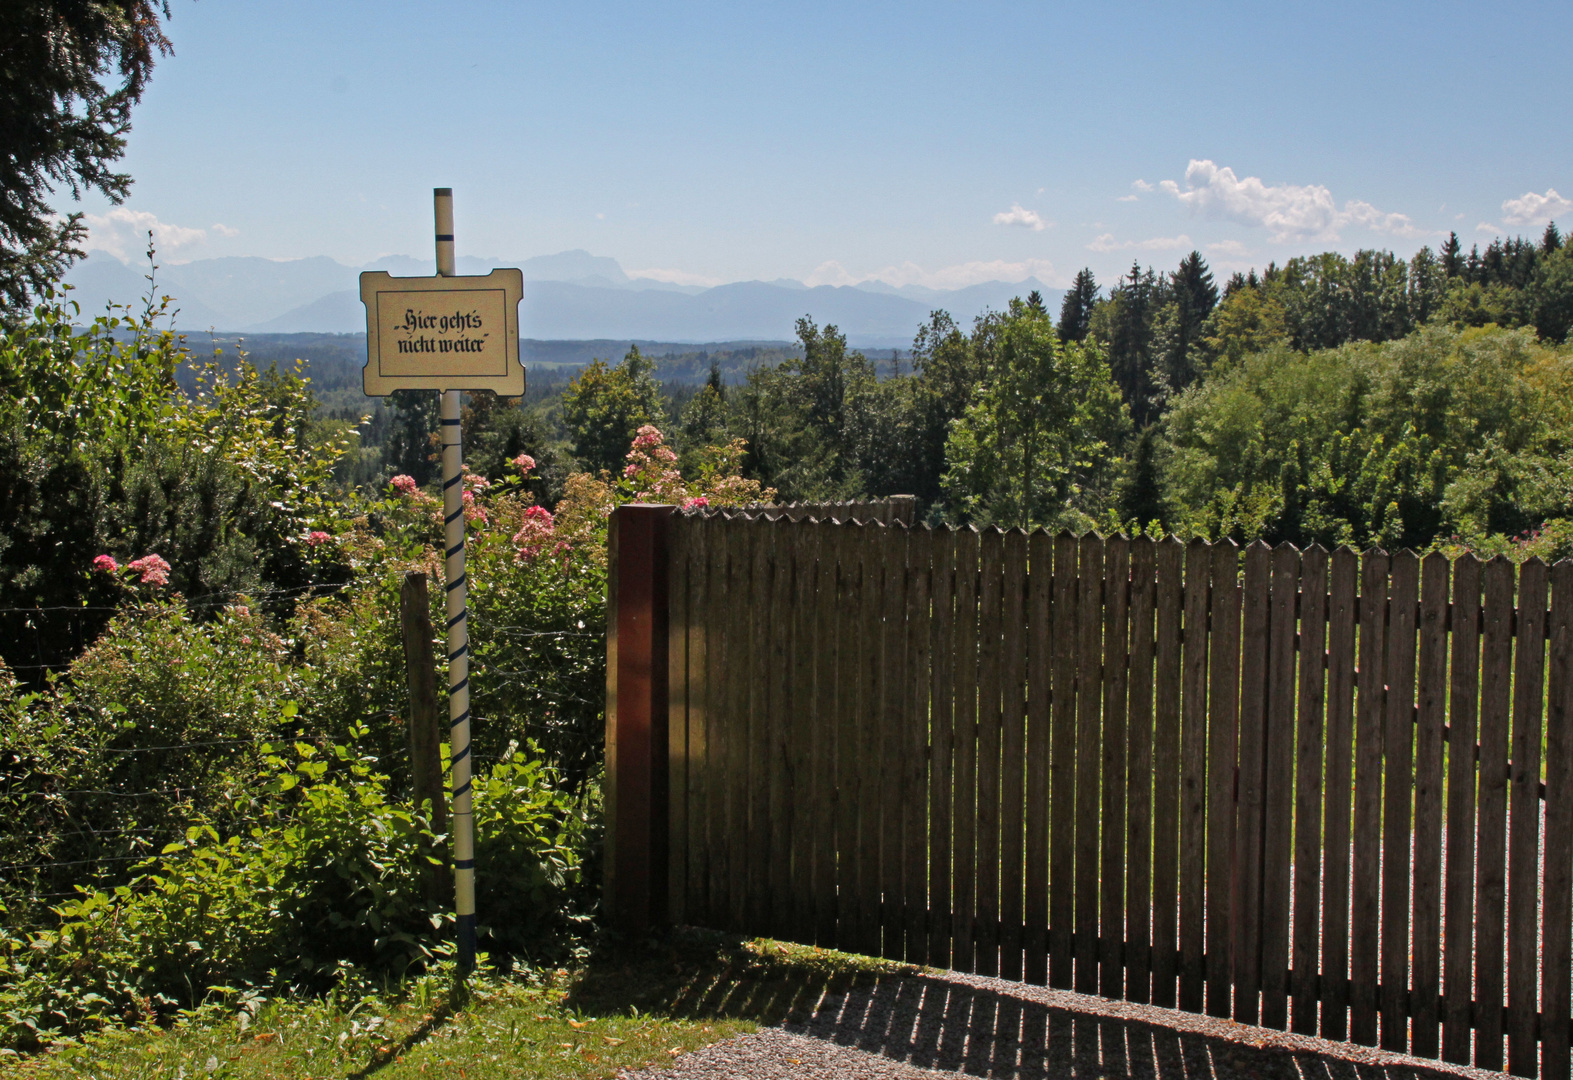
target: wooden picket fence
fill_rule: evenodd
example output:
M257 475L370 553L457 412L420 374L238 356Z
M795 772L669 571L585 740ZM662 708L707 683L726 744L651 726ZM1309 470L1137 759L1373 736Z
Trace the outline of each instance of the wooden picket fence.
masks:
M733 516L763 517L770 520L786 519L794 522L809 519L861 524L871 523L915 525L916 497L909 495L894 495L882 499L835 502L801 502L752 504L727 513Z
M1028 533L772 521L644 508L640 535L660 572L634 580L615 519L609 729L610 908L623 913L751 933L1124 998L1500 1070L1568 1078L1573 858L1573 565L1381 553ZM633 736L640 707L654 726L644 811L638 809ZM661 819L639 853L626 824L642 811ZM649 896L635 902L633 861L654 854ZM640 662L660 667L646 689L633 677ZM640 589L649 592L650 625L637 621Z

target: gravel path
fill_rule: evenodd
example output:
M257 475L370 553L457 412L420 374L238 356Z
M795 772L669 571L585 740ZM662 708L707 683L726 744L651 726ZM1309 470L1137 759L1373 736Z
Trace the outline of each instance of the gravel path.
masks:
M1504 1075L1168 1010L973 975L941 974L881 978L877 983L823 998L810 1019L724 1041L685 1056L668 1068L621 1074L627 1080L758 1080L860 1077L901 1080L961 1075L1004 1078L1077 1078L1128 1077L1194 1080L1441 1080L1452 1077L1496 1080Z

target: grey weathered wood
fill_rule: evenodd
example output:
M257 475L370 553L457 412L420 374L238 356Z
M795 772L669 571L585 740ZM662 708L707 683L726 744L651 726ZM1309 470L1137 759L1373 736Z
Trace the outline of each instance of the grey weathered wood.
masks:
M810 520L811 553L814 561L814 686L811 753L812 789L811 837L813 865L814 920L813 943L823 946L835 945L837 822L836 630L838 606L836 567L838 530L829 525Z
M955 730L954 784L952 792L953 856L953 954L955 970L974 971L976 963L975 932L976 900L976 834L978 579L978 532L969 528L959 531L956 538L956 577Z
M1242 595L1242 642L1237 751L1238 773L1234 894L1231 902L1234 1019L1254 1025L1259 1015L1261 985L1261 922L1262 842L1267 726L1266 718L1269 671L1270 595L1270 549L1258 540L1245 550Z
M1025 696L1027 681L1027 534L1016 528L1005 535L1003 557L1004 587L1002 609L1000 836L1000 877L999 936L1000 974L1004 979L1022 978L1022 936L1024 891L1024 811L1026 756Z
M1573 886L1573 562L1561 560L1551 569L1552 589L1546 729L1546 778L1545 841L1542 887L1544 895L1542 954L1541 1025L1541 1076L1546 1080L1568 1080L1570 1071L1570 1011L1573 1007Z
M956 641L955 632L955 556L956 534L952 528L940 528L933 535L932 611L933 619L931 693L930 829L929 846L929 939L927 964L944 969L951 968L952 902L951 845L953 785Z
M1183 606L1183 545L1173 539L1161 542L1157 547L1156 672L1156 695L1153 754L1152 895L1152 1003L1170 1008L1175 1004L1178 942L1177 928L1180 779L1181 625Z
M668 745L667 760L668 782L668 832L667 913L673 924L685 925L690 921L687 903L691 762L690 758L689 697L690 554L689 549L690 522L677 514L671 522L668 537Z
M1264 757L1265 786L1263 808L1261 951L1262 1026L1282 1028L1287 1026L1287 987L1292 855L1296 694L1296 601L1299 583L1299 554L1290 544L1281 544L1272 552L1272 587L1269 648L1267 735Z
M1381 858L1381 811L1387 593L1389 560L1386 554L1373 548L1364 554L1359 609L1359 665L1357 673L1357 696L1350 953L1350 1040L1373 1045L1377 1040Z
M1441 825L1444 815L1443 792L1444 727L1446 720L1448 579L1449 563L1445 556L1434 552L1422 560L1417 687L1414 844L1415 850L1412 913L1413 959L1411 1025L1412 1050L1417 1056L1436 1057L1439 1051L1439 1026L1441 911Z
M906 593L908 570L906 546L908 530L897 524L882 527L879 556L884 576L882 591L883 640L880 668L880 734L875 753L881 777L880 877L881 955L897 960L904 958L904 907L903 830L908 792L905 785L906 707L911 697L907 674Z
M1053 666L1050 779L1049 939L1050 947L1050 985L1067 989L1073 986L1075 846L1076 657L1079 556L1077 541L1066 533L1054 539L1054 582L1052 612Z
M1324 700L1328 558L1326 550L1314 544L1302 553L1300 570L1299 673L1295 774L1294 939L1292 947L1293 997L1291 1030L1313 1036L1317 1030L1319 946L1319 896L1321 881L1324 752L1326 744Z
M1053 537L1044 530L1036 530L1029 536L1029 566L1027 612L1027 688L1024 850L1024 978L1028 983L1045 984L1048 978L1048 843L1052 662L1051 616L1053 591Z
M754 643L752 605L736 599L750 597L753 571L753 534L743 518L728 521L728 557L729 633L730 643L727 672L728 749L727 774L728 787L726 873L728 878L729 917L726 929L747 931L750 899L748 836L750 802L749 798L752 658Z
M1192 540L1186 551L1182 684L1179 903L1180 973L1179 1008L1200 1013L1204 1004L1205 973L1204 968L1206 859L1208 674L1211 553L1203 540Z
M791 851L790 882L791 897L788 922L794 942L813 943L815 930L815 899L813 887L815 810L817 802L815 782L821 761L813 756L816 703L813 679L815 653L816 581L815 526L805 519L785 526L791 556L785 612L792 622L786 709L790 739L786 752L791 772L789 791L790 803L787 840Z
M1126 999L1145 1003L1151 997L1151 965L1153 754L1153 666L1155 654L1156 550L1151 539L1137 538L1131 544L1130 655L1127 769L1126 912L1125 939Z
M796 739L792 673L795 630L792 599L793 545L796 531L789 519L761 527L773 538L769 574L769 699L767 704L770 736L767 776L769 795L768 837L771 857L768 861L768 925L773 936L792 939L794 933L796 888L793 877L795 750Z
M1106 540L1105 557L1102 758L1101 866L1100 967L1099 986L1101 995L1118 999L1124 995L1123 955L1125 890L1126 741L1129 631L1130 543L1123 535Z
M1353 686L1356 652L1356 604L1359 555L1345 546L1332 553L1329 575L1326 730L1326 774L1323 825L1323 876L1321 900L1321 1035L1326 1038L1343 1039L1347 1032L1350 883L1353 722Z
M1442 1058L1450 1062L1469 1064L1473 1030L1474 893L1476 817L1476 759L1478 725L1481 594L1481 565L1474 555L1465 553L1453 563L1449 709L1446 868L1444 891L1444 986Z
M1385 724L1384 729L1384 792L1382 870L1381 1016L1381 1042L1385 1049L1403 1052L1408 1049L1408 1018L1410 886L1412 830L1410 813L1413 794L1413 748L1415 717L1416 621L1419 599L1419 562L1414 552L1405 550L1392 557L1390 565L1389 622L1387 637Z
M836 947L850 952L859 948L862 899L859 889L859 804L863 796L860 784L866 720L862 710L864 632L863 607L863 530L831 526L836 552L837 593L836 708L837 802Z
M927 959L927 925L930 902L926 891L930 816L928 772L931 742L930 686L931 682L931 587L932 531L917 526L906 530L908 576L906 602L907 651L907 695L903 731L905 775L903 779L905 816L903 827L905 855L903 859L905 936L904 959L921 964Z
M1238 715L1241 611L1238 549L1231 540L1215 542L1211 552L1211 627L1209 653L1207 876L1207 1013L1224 1018L1230 1015L1231 957L1231 904L1235 834L1235 776Z
M442 743L446 737L438 702L436 665L427 576L424 572L408 572L402 582L400 604L401 627L410 705L406 733L411 769L411 801L415 806L428 805L426 821L433 835L445 835L448 830L447 799L443 780ZM445 865L430 861L423 866L422 886L429 903L442 904L448 902L452 879Z
M1511 700L1510 696L1515 574L1513 564L1499 555L1484 566L1484 631L1482 645L1475 901L1476 950L1475 1015L1475 1065L1500 1071L1503 1061L1505 957L1504 952L1506 802Z
M1080 540L1078 618L1078 692L1076 770L1077 775L1076 838L1075 987L1079 992L1096 993L1098 974L1100 751L1103 579L1104 543L1093 533Z
M709 790L712 783L708 733L708 586L712 576L709 564L709 538L714 525L698 516L687 519L688 584L684 601L687 611L687 649L686 688L688 763L687 781L688 851L685 883L687 920L695 925L711 925L712 917L708 899L709 873Z
M1537 1031L1539 964L1539 845L1542 726L1548 574L1545 562L1533 557L1519 566L1516 630L1510 799L1507 943L1509 1072L1522 1076L1535 1076L1539 1062Z
M975 971L994 976L999 972L1001 738L1001 687L1003 534L996 527L984 530L980 538L979 666L977 726L976 872L977 878Z

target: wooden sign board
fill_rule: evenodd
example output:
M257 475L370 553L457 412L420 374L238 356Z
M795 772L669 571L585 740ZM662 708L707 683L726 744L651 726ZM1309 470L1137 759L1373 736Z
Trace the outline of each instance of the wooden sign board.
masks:
M523 278L520 269L498 269L485 276L396 278L383 271L360 274L361 298L367 309L368 358L363 373L365 394L379 397L400 389L491 390L501 396L518 397L525 393L525 373L519 358L518 306L522 300Z

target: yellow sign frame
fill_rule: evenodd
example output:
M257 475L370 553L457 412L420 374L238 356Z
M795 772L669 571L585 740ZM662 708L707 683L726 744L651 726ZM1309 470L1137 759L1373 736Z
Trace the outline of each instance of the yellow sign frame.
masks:
M360 297L367 310L367 361L363 371L364 392L370 396L383 396L402 389L489 390L506 397L521 397L525 391L525 372L520 359L518 309L524 288L521 269L497 269L484 276L395 277L380 270L360 274Z

